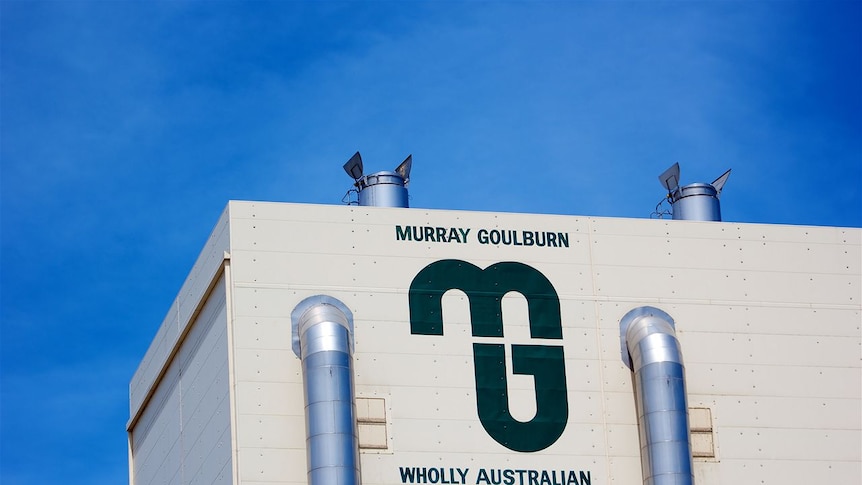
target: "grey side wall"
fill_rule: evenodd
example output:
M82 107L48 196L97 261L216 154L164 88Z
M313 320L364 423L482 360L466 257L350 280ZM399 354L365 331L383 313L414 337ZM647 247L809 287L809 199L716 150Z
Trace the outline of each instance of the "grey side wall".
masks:
M224 278L220 278L158 384L156 389L130 433L130 446L133 459L131 474L133 484L232 484L232 463L229 389L228 380L228 348L226 298Z

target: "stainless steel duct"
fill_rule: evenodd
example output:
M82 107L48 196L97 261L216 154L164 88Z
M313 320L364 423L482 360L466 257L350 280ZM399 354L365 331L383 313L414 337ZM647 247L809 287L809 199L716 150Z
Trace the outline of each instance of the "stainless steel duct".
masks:
M354 185L355 189L351 189L345 198L349 198L351 192L356 192L358 196L358 205L363 206L392 207L400 207L405 208L409 207L407 187L412 166L412 155L408 156L394 171L383 171L368 175L363 175L363 167L361 155L357 151L344 166L344 170L354 179Z
M693 485L692 461L684 369L679 343L675 335L673 319L664 311L651 307L638 307L627 313L621 320L621 342L624 360L634 373L636 401L638 414L643 480L644 485Z
M357 485L361 483L355 407L352 361L353 345L352 314L346 306L336 299L323 295L318 295L303 300L291 313L293 350L301 360L304 383L308 477L308 485Z

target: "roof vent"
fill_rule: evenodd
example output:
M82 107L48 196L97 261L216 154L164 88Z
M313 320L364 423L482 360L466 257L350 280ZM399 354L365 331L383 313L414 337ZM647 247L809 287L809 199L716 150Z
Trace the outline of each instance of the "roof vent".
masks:
M409 208L407 187L412 164L412 155L408 155L406 159L393 171L383 171L368 175L363 175L363 163L358 150L343 167L346 173L354 179L354 188L349 189L342 201L350 205ZM357 201L352 198L353 193L357 194Z
M706 183L695 183L680 187L679 183L680 171L679 165L677 162L659 176L659 181L668 191L666 196L657 206L653 216L660 218L671 213L674 220L721 221L719 197L722 189L730 175L731 169L727 171L710 184ZM671 207L670 211L664 210L661 205L666 201L670 202Z

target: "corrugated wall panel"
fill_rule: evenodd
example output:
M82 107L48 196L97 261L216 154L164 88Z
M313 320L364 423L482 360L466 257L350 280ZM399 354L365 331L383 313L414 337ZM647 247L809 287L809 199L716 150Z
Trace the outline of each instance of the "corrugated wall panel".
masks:
M134 484L169 483L180 467L179 455L181 422L180 413L181 402L178 366L172 366L141 418L132 432L131 439Z
M130 416L134 416L138 411L147 394L151 389L152 384L164 366L164 360L170 353L178 338L179 333L178 326L178 305L175 299L155 336L130 383Z
M220 278L170 363L167 371L157 383L155 391L134 426L130 431L134 485L165 483L187 484L191 483L232 484L231 464L232 460L228 374L227 321L224 278Z
M206 292L216 275L221 269L225 254L229 249L229 207L222 214L214 229L167 314L130 383L130 416L134 419L150 392L154 383L165 366L170 356L189 323L194 311L198 309Z

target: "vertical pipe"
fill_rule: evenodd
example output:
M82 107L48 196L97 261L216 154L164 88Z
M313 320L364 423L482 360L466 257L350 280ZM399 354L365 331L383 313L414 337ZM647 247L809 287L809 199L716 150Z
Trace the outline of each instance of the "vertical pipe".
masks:
M621 337L627 355L623 356L634 373L639 426L643 480L644 485L693 485L693 479L684 371L684 367L678 341L675 335L673 319L663 311L652 307L639 307L626 314L621 321Z
M361 484L354 401L354 391L352 361L353 344L352 325L352 314L342 302L328 296L318 295L304 300L292 311L293 350L301 358L304 386L307 442L308 485L357 485Z

